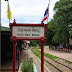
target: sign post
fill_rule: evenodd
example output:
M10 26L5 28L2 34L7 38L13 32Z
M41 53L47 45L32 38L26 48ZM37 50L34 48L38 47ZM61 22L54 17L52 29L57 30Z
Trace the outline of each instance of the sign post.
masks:
M40 40L41 44L41 72L44 72L44 49L43 49L46 38L46 32L48 24L44 24L43 22L40 24L24 24L16 23L15 20L15 18L13 23L10 23L11 37L11 39L13 43L13 72L15 72L15 61L16 57L14 56L16 56L15 52L16 52L15 48L16 50L15 45L18 39L19 40Z
M41 37L41 41L40 39L41 45L41 72L44 72L44 41L45 43L44 37Z
M16 54L16 44L17 40L16 42L16 37L13 36L13 38L11 40L13 44L13 72L15 72L15 66Z

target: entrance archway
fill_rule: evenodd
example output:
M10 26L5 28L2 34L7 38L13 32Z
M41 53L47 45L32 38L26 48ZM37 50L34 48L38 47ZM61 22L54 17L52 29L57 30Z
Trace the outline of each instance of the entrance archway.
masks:
M43 49L45 41L46 41L46 32L48 24L44 24L42 21L41 24L24 24L16 23L15 18L13 23L10 23L11 36L11 40L13 44L13 72L15 72L15 60L16 56L15 58L16 50L16 46L15 46L17 41L20 40L40 40L41 46L41 72L44 72L44 49Z

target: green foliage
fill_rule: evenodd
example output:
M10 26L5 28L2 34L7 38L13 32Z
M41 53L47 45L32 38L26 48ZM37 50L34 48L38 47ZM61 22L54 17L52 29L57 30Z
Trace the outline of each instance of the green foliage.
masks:
M55 34L54 35L53 39L52 40L57 43L61 43L65 42L67 38L67 34L69 34L65 31L67 30L60 29L62 30L57 30Z
M72 34L71 30L72 26L72 1L70 0L59 0L61 1L57 1L54 7L54 14L53 19L47 24L49 24L48 27L47 37L46 37L49 41L51 45L52 43L52 41L56 43L62 43L67 42L65 41L69 39L69 34L71 39L72 38ZM48 41L46 43L50 44L48 42ZM51 34L52 31L53 34ZM70 30L70 35L69 33ZM48 37L49 37L49 38L48 39ZM51 40L51 41L50 42L50 40Z
M40 55L41 53L41 51L36 48L35 47L35 51L37 51Z
M47 53L44 53L44 57L45 56L49 58L54 60L58 58L58 57L52 55Z
M1 31L5 31L5 29L1 29Z
M52 40L56 31L56 25L54 19L51 19L50 23L49 21L48 23L48 27L46 35L46 45L51 45L49 46L55 45L57 45L55 44L57 43Z
M1 26L1 31L10 31L10 28Z
M33 48L31 49L34 54L38 57L41 58L41 51L36 48L35 49L36 52L33 51ZM44 57L45 56L49 58L54 60L58 58L58 57L52 55L47 53L44 53Z
M57 28L56 25L54 18L53 20L52 18L50 22L48 22L48 29L54 32L55 32L56 28Z
M40 49L40 47L38 43L36 47L38 49Z
M41 57L39 54L39 53L34 52L32 47L31 51L39 58Z
M36 44L40 45L40 41L37 41L31 40L30 43L32 46L32 47L36 47L38 45Z
M70 39L72 39L72 29L71 27L70 34Z
M30 58L29 61L25 60L22 60L23 64L22 65L22 69L21 67L22 71L23 72L33 72L33 58Z
M67 31L69 29L69 25L72 25L72 1L68 0L61 0L55 4L54 10L55 12L54 16L55 22L59 25L56 27L62 27L63 28L64 27Z
M52 39L54 35L54 32L49 29L47 29L46 38L46 45L54 45L54 41L53 43Z

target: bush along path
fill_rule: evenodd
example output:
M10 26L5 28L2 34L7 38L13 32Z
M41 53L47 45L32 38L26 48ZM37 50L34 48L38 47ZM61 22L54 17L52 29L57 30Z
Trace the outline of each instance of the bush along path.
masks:
M51 71L52 70L54 72L72 72L72 68L70 68L72 67L72 63L68 61L62 60L64 59L59 59L58 57L51 55L47 53L44 53L44 57L45 63L48 67L48 69L49 67ZM36 48L33 48L31 49L34 54L40 59L41 57L41 51ZM69 67L69 66L70 66L70 67Z
M22 69L21 67L22 72L34 72L33 69L33 58L28 59L30 60L22 60Z

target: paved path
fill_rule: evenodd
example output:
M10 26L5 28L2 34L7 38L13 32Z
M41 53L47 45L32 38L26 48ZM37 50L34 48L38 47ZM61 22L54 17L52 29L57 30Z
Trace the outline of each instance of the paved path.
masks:
M61 58L63 58L64 59L72 62L72 53L67 53L58 51L50 50L46 48L46 50L44 47L44 52L45 52L58 57Z

